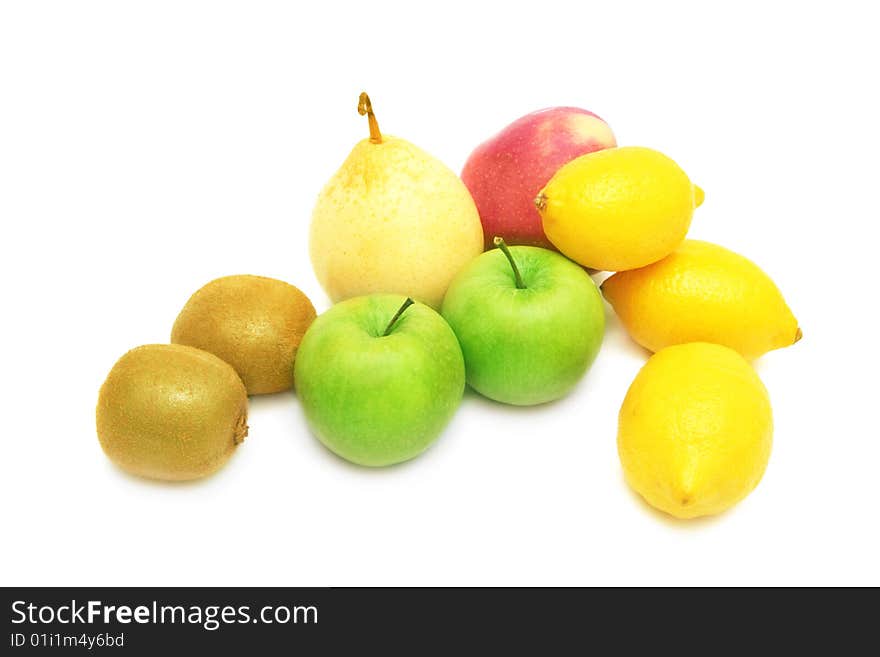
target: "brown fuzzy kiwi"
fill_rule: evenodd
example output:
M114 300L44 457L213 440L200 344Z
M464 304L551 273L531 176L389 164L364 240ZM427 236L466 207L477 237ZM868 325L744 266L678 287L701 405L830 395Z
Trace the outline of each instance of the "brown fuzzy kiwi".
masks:
M210 282L193 294L176 319L171 334L172 343L189 345L213 353L234 367L244 383L249 395L280 392L292 388L295 355L304 333L317 315L311 301L296 287L280 280L252 275L235 275L220 278Z
M186 480L199 478L214 473L226 462L247 434L248 401L245 387L232 367L210 353L183 345L154 345L139 346L123 355L113 367L100 390L96 414L97 433L104 452L118 466L134 475L165 480Z

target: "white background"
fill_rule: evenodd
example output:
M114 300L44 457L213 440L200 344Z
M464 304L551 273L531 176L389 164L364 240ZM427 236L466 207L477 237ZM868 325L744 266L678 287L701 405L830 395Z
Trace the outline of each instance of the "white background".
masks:
M8 585L723 584L880 584L877 293L878 160L877 37L870 2L644 3L619 2L391 3L374 0L346 3L174 2L4 2L0 7L0 211L3 295L0 583ZM293 394L252 399L249 438L224 470L199 484L169 485L136 480L118 471L102 454L93 428L97 390L116 359L134 345L166 341L178 310L197 287L222 274L251 273L283 278L304 289L321 312L328 307L307 257L307 228L316 193L368 127L355 110L359 91L369 90L383 131L411 139L458 171L472 148L518 116L541 107L573 103L607 118L621 143L652 146L673 156L708 194L690 235L721 243L754 259L777 281L806 334L797 346L767 355L755 363L772 396L776 428L773 454L764 481L746 501L720 517L683 524L651 510L625 487L616 452L616 414L628 386L646 357L611 316L603 351L585 381L564 401L535 409L505 408L468 393L451 426L429 452L409 464L385 470L354 468L332 455L310 436Z

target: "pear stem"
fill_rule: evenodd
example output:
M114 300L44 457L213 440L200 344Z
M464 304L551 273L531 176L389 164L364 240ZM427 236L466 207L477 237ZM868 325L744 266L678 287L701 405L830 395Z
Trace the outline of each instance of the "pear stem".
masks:
M517 289L526 289L526 286L523 281L520 272L510 250L503 239L497 235L493 240L494 245L499 248L507 258L510 264L514 274L516 286Z
M412 298L407 297L403 304L397 311L387 326L382 336L383 337L389 336L394 326L406 309L414 303Z
M378 144L382 143L383 139L375 116L372 107L370 98L366 92L361 92L358 104L358 113L362 116L366 114L368 119L370 134L370 139L371 143Z

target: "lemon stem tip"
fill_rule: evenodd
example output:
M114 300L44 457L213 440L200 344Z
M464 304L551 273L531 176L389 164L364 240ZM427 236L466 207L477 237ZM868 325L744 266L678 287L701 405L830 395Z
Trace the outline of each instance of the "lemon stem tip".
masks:
M534 204L539 211L543 211L546 209L548 197L542 191L534 200Z

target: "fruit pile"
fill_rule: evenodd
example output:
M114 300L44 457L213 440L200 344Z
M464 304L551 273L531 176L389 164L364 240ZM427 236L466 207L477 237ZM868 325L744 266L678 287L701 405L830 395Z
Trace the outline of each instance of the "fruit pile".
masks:
M517 120L471 153L461 177L408 141L381 133L368 96L362 93L357 111L368 117L370 136L357 145L320 194L312 218L309 249L317 278L335 305L320 316L300 289L281 281L255 276L230 276L210 282L191 297L173 324L170 344L141 346L128 352L116 363L98 394L97 433L106 455L128 473L170 481L198 478L219 470L247 435L248 396L295 389L311 431L330 451L364 466L386 466L417 457L438 438L460 404L466 384L484 396L505 404L530 405L552 402L568 394L589 369L601 346L605 321L604 295L634 340L653 353L626 393L619 415L618 450L627 481L651 505L681 519L719 513L740 501L759 483L768 462L772 439L772 414L766 390L748 360L797 341L802 334L776 285L751 261L718 245L686 239L694 210L703 202L703 193L671 158L645 147L618 147L609 125L591 112L566 106L536 112ZM615 272L598 288L590 275L599 271Z

